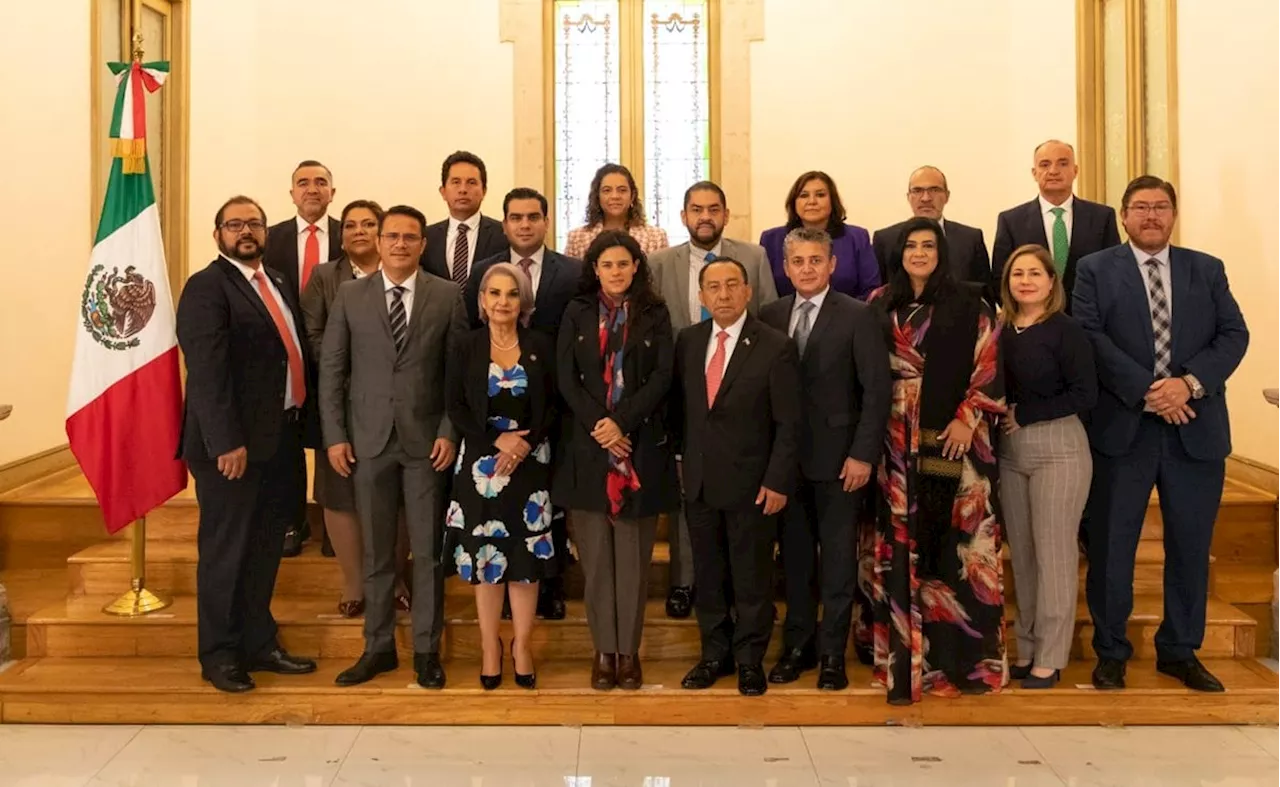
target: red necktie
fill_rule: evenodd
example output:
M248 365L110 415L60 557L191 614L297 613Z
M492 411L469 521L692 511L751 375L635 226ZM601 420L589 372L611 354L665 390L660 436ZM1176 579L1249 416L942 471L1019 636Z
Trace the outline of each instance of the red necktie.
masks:
M709 409L713 404L721 385L725 368L726 354L726 342L729 337L728 331L720 330L717 334L717 345L706 370L707 400Z
M309 234L305 242L303 262L303 269L300 287L300 292L305 289L313 272L319 263L319 243L317 235L318 229L317 225L311 224L306 228Z
M275 324L287 354L290 378L295 404L300 407L304 403L306 396L306 386L303 365L299 350L278 303L271 291L262 272L258 270L252 276L259 294L266 306Z

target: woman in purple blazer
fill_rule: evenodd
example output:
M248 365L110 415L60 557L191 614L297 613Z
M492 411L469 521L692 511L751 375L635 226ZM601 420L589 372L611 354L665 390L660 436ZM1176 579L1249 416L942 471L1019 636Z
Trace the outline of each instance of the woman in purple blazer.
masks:
M771 266L779 297L793 293L794 289L784 270L784 240L788 231L801 227L825 230L833 240L832 251L836 258L836 268L831 280L831 288L863 301L881 282L869 232L864 228L845 223L846 215L837 187L829 175L820 171L811 171L803 174L795 181L788 194L785 205L788 219L786 225L769 229L762 233L759 243L766 251Z

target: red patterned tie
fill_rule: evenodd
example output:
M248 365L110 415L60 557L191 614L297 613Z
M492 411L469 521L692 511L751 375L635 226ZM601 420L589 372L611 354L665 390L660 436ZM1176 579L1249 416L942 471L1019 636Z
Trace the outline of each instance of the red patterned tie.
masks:
M306 386L303 365L299 350L278 303L271 291L261 270L257 270L252 276L259 294L266 306L279 333L282 342L286 350L291 385L296 406L302 406L306 397Z
M300 291L305 289L313 272L319 263L319 243L317 235L318 229L317 225L311 224L306 229L309 234L305 242L303 264L303 270L300 285Z
M713 405L721 385L725 368L726 356L726 342L729 337L728 331L720 330L717 334L717 345L706 371L708 409Z

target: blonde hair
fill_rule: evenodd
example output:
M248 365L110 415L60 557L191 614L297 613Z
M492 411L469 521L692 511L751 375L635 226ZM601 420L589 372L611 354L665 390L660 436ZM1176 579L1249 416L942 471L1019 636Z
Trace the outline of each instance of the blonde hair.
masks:
M1013 297L1010 284L1013 262L1023 256L1031 256L1039 261L1051 281L1050 293L1046 301L1044 314L1036 321L1041 322L1059 312L1064 311L1066 302L1065 291L1051 254L1046 248L1037 244L1026 244L1014 250L1005 263L1001 276L1000 291L1003 308L1000 314L1001 323L1011 325L1019 313L1018 303Z
M477 306L480 319L483 323L488 324L488 317L484 304L484 294L490 279L496 275L505 275L510 277L516 284L519 295L520 306L519 323L522 327L527 327L534 310L534 298L532 285L529 277L515 265L508 262L500 262L492 265L485 271L480 281Z

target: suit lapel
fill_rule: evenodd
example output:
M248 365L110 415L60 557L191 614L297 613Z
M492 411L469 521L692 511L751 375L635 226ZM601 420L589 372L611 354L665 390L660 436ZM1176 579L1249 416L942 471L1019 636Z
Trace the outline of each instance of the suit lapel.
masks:
M1027 223L1027 234L1033 238L1036 243L1051 250L1045 230L1043 213L1041 212L1039 199L1038 198L1027 205L1027 213L1024 219Z
M694 325L689 330L693 331L685 364L685 378L691 386L696 386L697 395L693 397L695 403L694 414L700 418L705 418L710 408L707 403L706 356L713 321L709 320Z
M535 298L535 308L546 310L546 299L554 290L556 277L561 273L560 266L549 249L544 249L541 276Z
M1118 269L1122 286L1128 291L1124 301L1141 305L1132 311L1140 325L1144 336L1144 345L1150 347L1154 358L1154 337L1145 278L1139 269L1137 260L1131 248L1127 243L1117 249L1115 264Z
M694 324L698 320L693 320L690 311L689 301L690 297L689 284L690 244L686 243L674 248L673 252L676 256L676 263L673 267L674 283L678 298L678 303L673 305L677 311L677 321L683 316L683 321L678 324ZM668 304L669 308L673 308L672 304Z
M232 284L252 305L263 319L274 328L275 324L265 303L253 284L248 281L237 266L219 257L219 265L230 280Z
M366 295L369 306L376 315L385 332L386 337L394 353L394 339L391 328L386 298L386 283L381 269L365 280L368 291Z
M336 259L342 256L342 226L340 221L328 216L329 239L328 260Z
M1069 260L1074 261L1084 256L1080 247L1084 239L1089 237L1093 234L1091 225L1092 213L1090 206L1078 198L1073 198L1073 213L1071 233L1069 241L1068 256Z
M414 275L414 297L408 325L406 331L406 348L425 320L423 315L428 307L428 297L429 284L425 274L417 270Z
M1181 309L1191 309L1190 297L1191 293L1191 266L1183 254L1181 249L1171 246L1169 255L1170 275L1172 291L1171 296L1172 335L1171 352L1172 359L1178 357L1180 327L1188 321L1177 319Z
M748 315L723 376L720 388L717 393L716 404L721 401L748 361L748 357L757 343L758 321ZM712 324L712 320L707 323Z
M832 313L836 307L833 304L833 291L829 290L810 329L810 333L805 350L801 358L802 364L807 363L814 354L813 348L821 335L826 331L829 324L834 318ZM790 333L784 329L784 333Z

